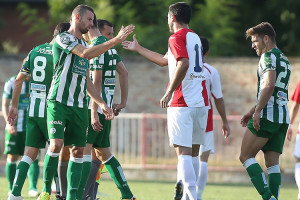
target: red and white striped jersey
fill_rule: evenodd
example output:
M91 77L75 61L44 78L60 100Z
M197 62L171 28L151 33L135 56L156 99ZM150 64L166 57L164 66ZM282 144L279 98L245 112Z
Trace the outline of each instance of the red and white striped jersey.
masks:
M178 60L181 58L189 58L189 67L187 72L183 80L175 90L169 103L169 107L202 107L208 105L208 96L206 91L205 82L205 77L203 69L202 49L202 45L199 36L190 29L181 29L169 37L168 59L169 75L169 83L173 80L177 65Z
M210 98L213 97L216 99L222 98L223 97L222 92L220 77L218 72L217 69L206 63L203 64L204 67L203 67L206 79L206 87L209 100L209 106L207 123L206 132L209 132L213 130L213 112Z

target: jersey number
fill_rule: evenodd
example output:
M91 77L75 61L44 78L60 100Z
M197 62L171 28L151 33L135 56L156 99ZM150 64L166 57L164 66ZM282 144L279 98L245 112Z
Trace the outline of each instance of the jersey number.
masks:
M45 78L45 69L47 61L46 58L41 56L37 56L36 58L35 56L34 63L34 67L32 75L32 77L34 81L43 82Z
M195 58L195 64L194 71L197 72L201 72L202 70L201 66L200 68L199 53L199 47L197 43L195 46L196 55Z
M286 78L288 70L290 70L290 65L282 61L281 60L280 65L282 68L283 66L285 70L279 73L278 77L277 78L276 83L275 85L280 88L287 90L288 90L288 88L289 82L286 83L282 82L281 81L282 78Z

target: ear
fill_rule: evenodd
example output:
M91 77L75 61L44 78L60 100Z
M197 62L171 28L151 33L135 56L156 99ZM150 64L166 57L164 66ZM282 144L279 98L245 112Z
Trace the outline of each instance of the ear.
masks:
M266 45L268 43L270 39L268 35L264 35L263 40L263 41Z
M75 17L76 20L79 20L80 19L80 15L78 14L76 14Z
M171 19L173 23L174 22L176 21L176 17L173 15L171 15Z

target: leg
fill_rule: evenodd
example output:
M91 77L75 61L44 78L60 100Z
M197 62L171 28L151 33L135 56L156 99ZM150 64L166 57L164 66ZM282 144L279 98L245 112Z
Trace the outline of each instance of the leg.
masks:
M198 177L197 182L197 199L202 199L202 195L205 187L206 185L208 173L208 164L207 164L210 153L210 150L208 151L203 152L201 156L200 157L200 168Z
M59 158L58 168L57 172L59 181L60 192L60 196L66 198L67 192L67 184L68 186L67 177L68 164L69 162L70 154L69 150L70 146L64 146L61 150Z
M274 197L278 199L280 190L281 180L281 176L279 164L279 159L280 153L272 151L266 151L264 154L265 158L268 175L268 184L271 191L274 196Z
M44 183L44 186L42 191L47 193L51 194L51 184L54 177L57 172L58 162L59 157L58 156L63 144L63 139L50 139L50 145L45 156L44 163L44 175L43 179Z
M77 194L77 199L82 199L84 197L85 199L84 193L85 195L86 184L88 180L90 174L91 166L91 156L92 144L88 144L87 142L86 147L84 147L83 158L83 160L82 173L80 182Z
M12 194L15 196L21 196L21 192L25 181L30 165L34 162L32 161L37 157L39 149L37 148L26 146L24 155L18 165L17 169L17 173L15 177L14 185L12 190Z
M257 137L256 135L255 135L247 128L244 135L242 142L240 157L240 160L243 164L247 171L250 177L253 184L259 193L263 198L265 200L269 199L272 195L270 190L267 184L265 176L259 164L256 162L255 157L256 155L264 145L268 142L268 138Z
M106 167L115 183L120 191L122 195L122 199L129 199L133 198L133 195L129 187L126 179L123 173L122 167L121 166L117 159L110 153L109 148L97 148L96 150L96 154L97 156Z
M8 181L9 191L10 193L12 190L12 188L14 179L16 172L16 164L19 157L19 155L7 154L7 160L5 169L6 173L6 177Z
M67 175L68 184L67 191L67 200L72 200L77 199L76 196L80 182L81 178L83 161L83 153L84 147L80 147L74 146L70 148L70 158Z

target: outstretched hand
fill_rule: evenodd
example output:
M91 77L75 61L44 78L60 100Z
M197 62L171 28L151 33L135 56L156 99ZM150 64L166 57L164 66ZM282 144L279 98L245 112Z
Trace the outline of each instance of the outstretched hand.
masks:
M135 26L131 24L132 25L125 26L127 27L122 26L117 36L115 37L117 38L121 41L124 41L128 36L129 35L132 33L135 28Z
M137 51L138 47L140 46L136 38L136 34L134 34L133 37L133 41L127 41L127 40L122 42L122 44L123 48L131 51Z

